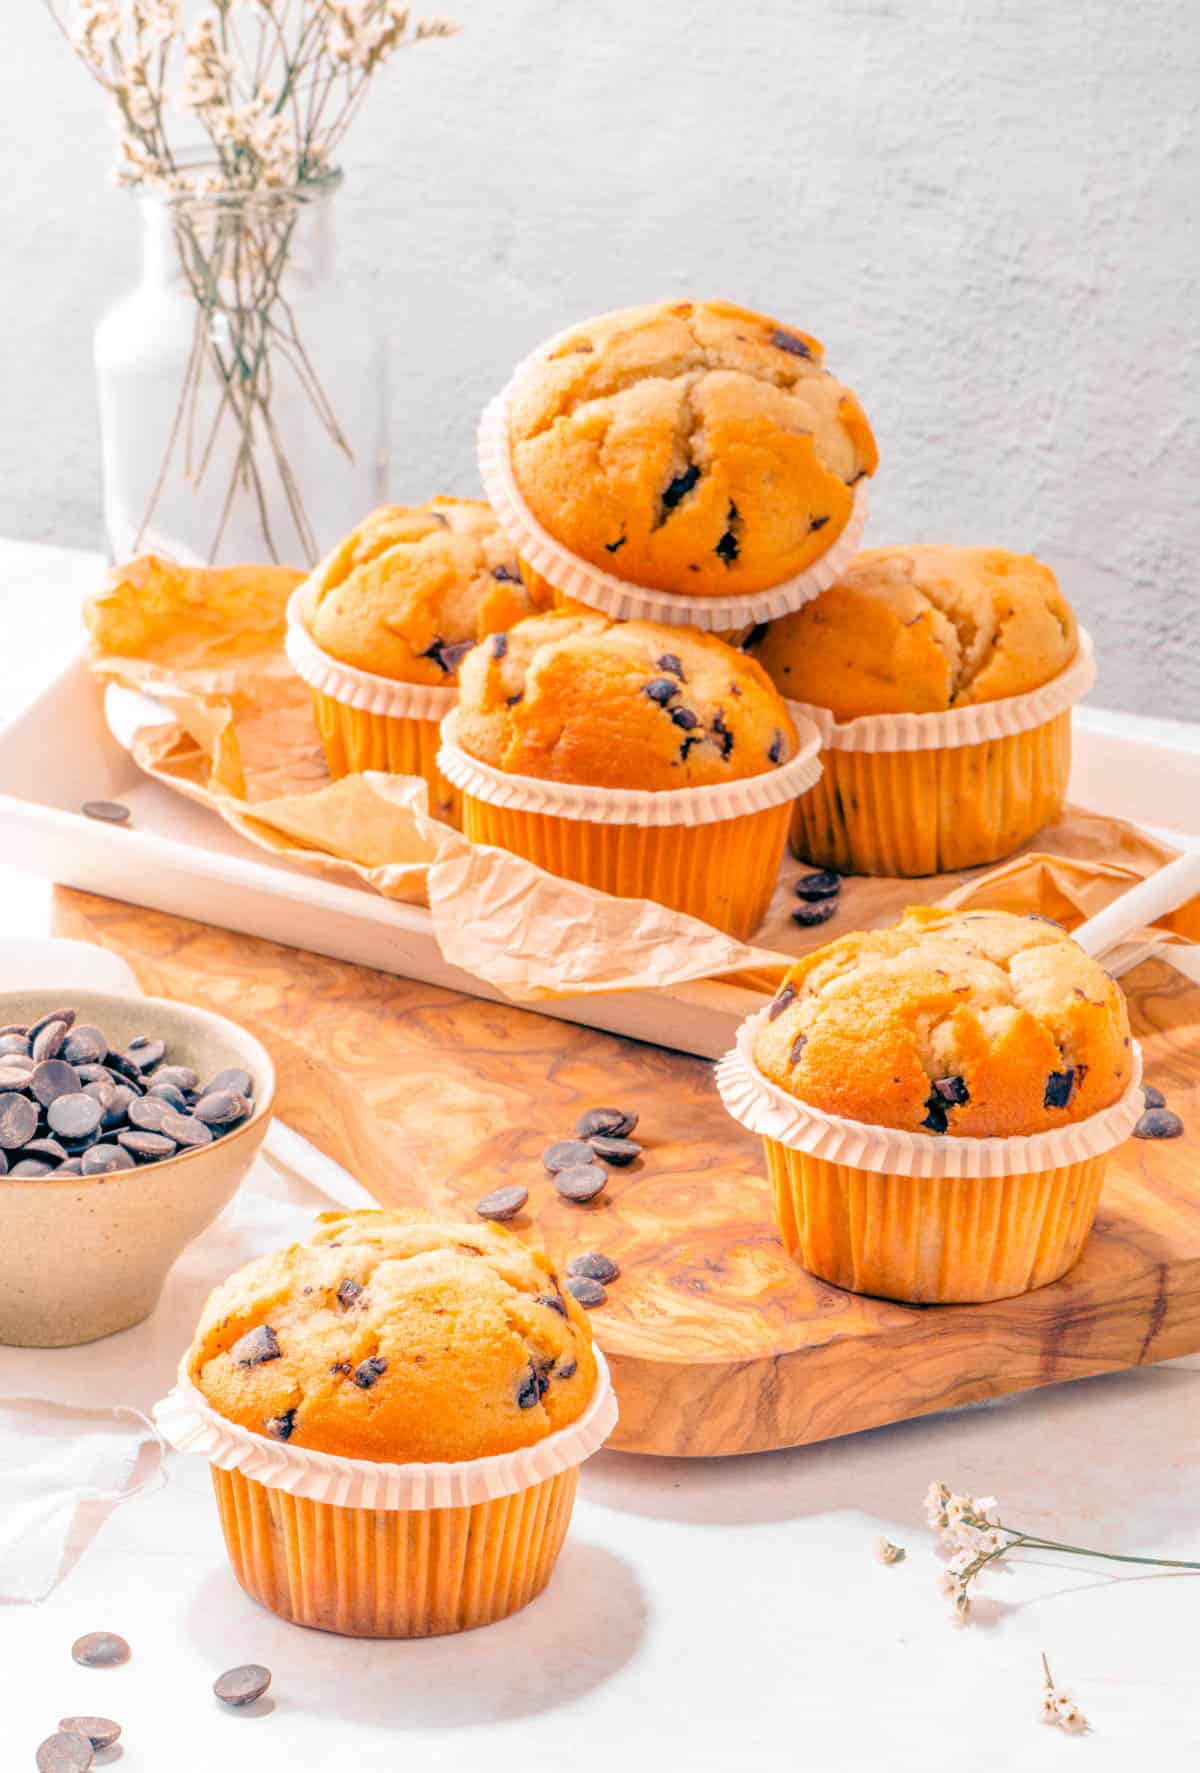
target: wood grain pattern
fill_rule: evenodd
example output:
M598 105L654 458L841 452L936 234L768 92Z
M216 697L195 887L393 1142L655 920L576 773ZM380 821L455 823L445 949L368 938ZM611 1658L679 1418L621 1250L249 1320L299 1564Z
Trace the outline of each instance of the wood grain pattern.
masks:
M1200 990L1157 960L1124 977L1150 1080L1163 1089L1189 1129L1178 1142L1129 1142L1111 1164L1096 1229L1080 1263L1063 1281L1027 1297L988 1305L916 1308L853 1296L808 1277L787 1259L774 1234L761 1146L723 1113L707 1063L667 1051L126 904L60 888L54 897L57 932L106 945L127 959L149 991L189 999L238 1019L270 1047L279 1071L278 1114L349 1168L383 1203L426 1204L466 1211L492 1186L518 1179L530 1186L530 1207L513 1228L542 1238L556 1263L592 1247L615 1256L624 1271L591 1321L612 1365L623 1414L613 1444L630 1451L684 1455L740 1453L809 1442L1005 1393L1200 1350ZM537 1159L549 1139L568 1133L581 1109L603 1102L638 1108L645 1154L586 1209L560 1202Z

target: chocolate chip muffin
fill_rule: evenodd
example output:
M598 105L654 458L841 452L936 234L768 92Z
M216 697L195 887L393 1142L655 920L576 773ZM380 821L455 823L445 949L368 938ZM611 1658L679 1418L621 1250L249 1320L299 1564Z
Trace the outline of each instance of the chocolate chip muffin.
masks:
M878 451L856 396L823 367L823 347L806 333L730 303L681 301L637 307L610 314L571 333L527 366L512 394L509 431L513 473L522 498L541 528L575 555L635 585L704 597L757 592L798 575L826 554L849 520L855 484L875 471Z
M838 721L877 714L938 712L1013 696L1038 688L1065 670L1079 647L1076 622L1051 570L1034 557L996 548L912 544L860 552L835 584L799 609L758 630L748 645L788 698L827 708Z
M503 536L489 506L477 500L438 498L416 507L384 506L369 515L316 569L306 588L305 615L312 638L326 654L342 663L381 676L427 686L454 684L460 659L481 637L512 625L535 608L521 578L516 556Z
M312 1241L262 1257L234 1274L210 1296L185 1364L190 1378L216 1412L247 1429L293 1446L349 1457L392 1462L471 1460L529 1445L580 1417L593 1396L597 1376L585 1313L561 1287L547 1260L500 1227L380 1211L321 1215Z
M723 783L772 771L795 755L798 734L782 700L761 666L712 635L640 621L619 623L593 612L559 611L530 617L477 649L463 662L456 737L464 752L499 769L531 777L610 788L674 789Z
M1029 1135L1087 1118L1118 1101L1131 1080L1131 1042L1125 1000L1117 984L1064 931L1042 919L999 912L952 912L923 906L909 910L896 928L849 934L806 957L790 970L755 1041L754 1062L771 1081L815 1108L851 1119L916 1132L972 1137Z

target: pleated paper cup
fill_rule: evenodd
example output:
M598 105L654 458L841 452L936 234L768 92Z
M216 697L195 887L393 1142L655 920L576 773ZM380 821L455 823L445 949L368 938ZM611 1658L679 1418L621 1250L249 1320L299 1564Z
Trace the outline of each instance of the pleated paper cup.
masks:
M1093 1222L1109 1154L1127 1138L1142 1109L1140 1048L1131 1044L1132 1077L1120 1101L1100 1113L1058 1129L1022 1137L972 1138L918 1134L837 1117L804 1103L770 1081L753 1061L754 1041L769 1011L762 1010L742 1024L735 1048L716 1066L718 1088L730 1116L763 1139L778 1231L785 1248L808 1272L849 1291L919 1304L983 1302L1022 1294L1060 1279L1078 1260Z
M1021 695L944 712L869 716L838 723L824 707L789 701L792 716L811 719L822 732L824 775L796 804L789 838L796 857L841 873L909 877L949 872L1001 859L1062 814L1071 762L1071 706L1091 689L1096 675L1091 637L1080 630L1078 653L1065 670L1040 688Z
M334 778L370 770L424 778L429 788L430 812L453 825L461 823L457 793L436 769L440 721L457 704L457 690L454 686L420 685L383 677L337 661L317 645L308 626L312 591L308 580L289 599L285 645L290 665L312 691L313 713L329 770Z
M688 914L744 940L764 918L782 861L793 798L815 783L821 771L819 734L811 722L797 721L800 744L795 758L768 773L722 784L667 790L612 789L548 780L502 771L471 756L457 743L457 709L444 720L438 768L461 793L463 831L470 840L503 848L528 859L548 872L625 898L644 898Z
M597 1385L592 1401L579 1419L526 1449L458 1463L388 1464L293 1448L237 1426L212 1409L181 1366L176 1388L154 1408L155 1421L173 1447L208 1459L227 1550L237 1581L258 1603L293 1623L353 1637L409 1638L463 1631L510 1616L540 1593L549 1580L569 1526L580 1465L606 1441L617 1420L617 1406L604 1356L596 1349Z
M478 430L479 463L485 492L501 526L519 554L530 595L562 605L576 601L618 620L639 619L722 632L776 619L801 607L836 581L858 549L868 514L867 482L861 479L854 489L850 515L823 555L803 572L758 592L716 598L668 592L632 583L579 557L549 534L532 514L518 487L512 463L510 428L511 403L522 377L569 335L561 334L519 365L506 388L485 407Z

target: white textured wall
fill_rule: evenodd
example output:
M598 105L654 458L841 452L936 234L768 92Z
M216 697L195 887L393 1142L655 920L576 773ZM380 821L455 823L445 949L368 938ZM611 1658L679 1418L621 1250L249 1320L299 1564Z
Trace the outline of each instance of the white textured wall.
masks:
M861 393L881 443L871 536L995 542L1044 554L1100 641L1104 703L1200 719L1200 625L1197 621L1200 200L1200 19L1193 0L1097 0L1058 7L1043 0L741 0L444 0L468 28L456 42L416 48L390 69L350 144L340 220L344 261L371 284L390 335L394 376L393 490L399 497L475 487L471 432L477 409L517 356L550 330L603 308L666 294L718 293L770 310L825 339L833 367ZM0 533L96 545L100 511L88 338L94 317L134 269L132 202L103 183L108 147L103 108L34 0L6 0L0 21L0 114L6 149L0 203L3 267Z

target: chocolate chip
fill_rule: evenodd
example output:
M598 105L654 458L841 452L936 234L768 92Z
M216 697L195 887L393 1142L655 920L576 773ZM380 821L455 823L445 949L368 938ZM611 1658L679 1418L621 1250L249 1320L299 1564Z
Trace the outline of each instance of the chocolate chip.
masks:
M363 1291L363 1286L357 1281L349 1277L342 1280L337 1289L336 1298L343 1309L348 1310L357 1302Z
M1061 930L1066 928L1060 921L1043 914L1035 913L1026 913L1027 920L1038 921L1047 924L1054 928Z
M243 1119L250 1112L250 1104L246 1098L230 1090L209 1091L197 1101L192 1111L195 1118L210 1127L224 1127L231 1126Z
M759 644L768 632L768 624L764 622L757 622L751 629L741 644L740 650L744 652L752 649Z
M719 710L712 723L712 732L719 741L723 760L727 760L731 753L735 742L735 736L725 723L722 710Z
M85 1736L94 1750L102 1750L115 1744L121 1735L121 1726L112 1719L96 1716L80 1716L60 1719L59 1730Z
M773 764L778 764L781 760L783 750L784 738L781 729L774 729L772 741L767 753L769 761Z
M139 1074L143 1075L158 1066L165 1055L165 1041L142 1036L129 1043L126 1054L135 1066Z
M86 1667L110 1667L123 1665L130 1660L131 1652L128 1642L117 1634L106 1632L93 1632L80 1637L72 1646L71 1654L75 1662Z
M43 1159L23 1158L11 1167L8 1173L12 1179L35 1179L50 1174L56 1166Z
M836 896L840 891L842 883L840 875L828 870L820 870L802 876L795 883L794 891L799 898L806 901L813 902Z
M562 1197L578 1204L589 1202L601 1193L607 1182L607 1174L602 1166L593 1162L589 1162L558 1170L554 1176L554 1184L557 1191Z
M570 1379L577 1370L577 1362L572 1356L565 1361L558 1363L555 1369L556 1376L562 1379Z
M1064 1070L1050 1073L1046 1082L1043 1101L1044 1108L1062 1108L1068 1105L1075 1082L1076 1075L1074 1067L1069 1067Z
M92 1064L102 1061L107 1051L107 1039L101 1030L93 1025L83 1025L72 1028L63 1046L61 1057L73 1065Z
M69 1031L69 1025L63 1020L54 1020L42 1027L35 1038L30 1041L30 1052L35 1062L53 1059L59 1054Z
M792 1044L790 1051L790 1063L793 1067L799 1064L801 1056L807 1044L808 1037L801 1032L796 1037Z
M356 1367L351 1376L354 1384L359 1388L365 1390L371 1389L387 1370L386 1360L379 1356L371 1356Z
M585 1309L590 1309L604 1304L607 1298L606 1290L603 1284L597 1280L583 1275L568 1275L564 1284L567 1292Z
M700 478L700 470L697 465L691 464L671 481L661 496L661 503L665 511L672 511L695 486Z
M81 1159L77 1157L69 1157L66 1161L59 1164L55 1172L56 1177L73 1176L82 1176L82 1166Z
M102 1128L109 1132L123 1124L134 1104L143 1101L127 1084L108 1085L107 1097L100 1097L103 1110ZM85 1093L92 1094L96 1092L96 1086L85 1086Z
M508 647L508 637L506 633L499 632L492 635L491 640L491 651L493 659L500 660L505 657Z
M213 1136L209 1127L193 1116L170 1110L163 1118L160 1131L180 1145L190 1149L211 1143Z
M238 1707L248 1705L263 1696L270 1686L272 1677L270 1672L265 1666L250 1664L233 1668L220 1675L213 1683L213 1692L217 1698L227 1705Z
M638 1115L636 1111L627 1111L611 1107L600 1106L590 1109L580 1116L575 1125L575 1132L582 1139L588 1139L597 1134L619 1138L628 1136L638 1124Z
M670 716L673 723L679 728L688 731L695 729L699 724L698 716L691 710L682 706L670 710Z
M664 707L670 702L672 698L680 693L678 684L668 678L660 678L649 681L643 686L643 692L658 705Z
M198 1074L190 1067L172 1064L159 1066L150 1090L160 1090L165 1086L171 1086L185 1095L197 1089L199 1082ZM240 1094L252 1095L251 1082L247 1073L237 1067L219 1072L205 1087L205 1093L222 1088L237 1089ZM245 1088L240 1082L245 1079Z
M502 563L491 569L493 578L498 581L518 584L522 583L519 571Z
M515 1217L528 1202L528 1189L520 1185L512 1185L494 1190L477 1202L474 1210L479 1217L486 1220L503 1222Z
M803 904L791 913L792 921L802 927L814 927L826 922L834 916L838 908L836 897L820 901Z
M620 1271L618 1264L611 1258L599 1252L588 1252L571 1258L567 1264L567 1276L574 1278L585 1278L601 1283L609 1283L618 1278Z
M93 1749L86 1736L80 1733L60 1731L44 1740L38 1747L35 1758L38 1773L87 1773L93 1765Z
M536 1302L556 1312L566 1318L568 1314L561 1298L556 1295L544 1294L537 1296Z
M1146 1108L1165 1109L1166 1100L1163 1094L1155 1087L1144 1084L1141 1086Z
M678 656L671 653L665 653L656 659L656 665L659 670L670 673L682 681L686 681L684 669Z
M967 1105L970 1100L969 1090L962 1076L952 1075L934 1081L933 1090L940 1100L952 1105L960 1106Z
M154 1101L162 1103L165 1108L174 1110L179 1113L188 1113L188 1100L183 1091L171 1084L156 1081L149 1089L141 1100L148 1103Z
M940 1099L931 1094L926 1103L927 1113L921 1123L930 1132L936 1134L944 1134L947 1130L948 1122L946 1109Z
M147 1087L137 1064L133 1059L118 1051L110 1049L104 1062L109 1071L135 1088L139 1094L144 1093Z
M73 1066L64 1060L55 1058L44 1060L36 1065L30 1075L29 1086L33 1094L44 1107L49 1107L57 1097L70 1093L78 1093L81 1087L79 1077Z
M116 1171L134 1169L135 1159L120 1146L107 1143L93 1144L82 1154L81 1173L88 1176L112 1173Z
M85 816L91 819L115 825L123 825L128 823L132 816L130 808L123 803L104 800L94 800L83 803L81 810Z
M123 1129L117 1133L117 1139L122 1148L130 1152L136 1160L147 1162L157 1162L173 1156L177 1149L174 1141L159 1132L136 1129Z
M67 1150L55 1139L48 1137L31 1140L22 1150L22 1158L37 1158L55 1165L65 1160L68 1156Z
M30 1045L27 1037L21 1033L11 1033L0 1037L0 1055L14 1054L19 1056L30 1057Z
M543 1151L541 1160L544 1168L549 1172L561 1171L576 1166L590 1164L592 1157L591 1145L581 1140L562 1140L552 1144Z
M739 553L739 541L733 526L739 521L739 511L732 501L728 507L726 528L713 549L728 567L737 560Z
M128 1119L132 1126L138 1129L153 1133L160 1133L163 1116L172 1111L172 1104L152 1091L146 1097L131 1097L126 1110Z
M9 1151L18 1149L35 1136L38 1126L38 1110L26 1096L15 1093L0 1094L0 1148Z
M28 1041L28 1029L25 1025L13 1024L0 1027L0 1037L15 1035L23 1037Z
M519 1408L524 1410L534 1407L544 1394L546 1383L535 1367L531 1365L517 1392L516 1401Z
M293 1433L297 1411L293 1408L277 1416L266 1419L264 1426L268 1436L282 1442L288 1441Z
M630 1164L641 1152L641 1145L631 1140L596 1134L589 1142L592 1152L610 1166L624 1167Z
M781 328L775 328L771 334L769 342L775 347L788 353L810 360L812 355L810 348L803 339Z
M58 1095L48 1106L47 1121L52 1131L72 1140L83 1139L99 1127L103 1113L101 1104L93 1095L80 1091Z
M1184 1131L1184 1124L1177 1114L1166 1108L1150 1107L1140 1116L1133 1128L1133 1136L1142 1139L1166 1139L1180 1137Z
M827 514L811 518L809 524L809 530L811 534L819 531L829 523L831 517Z
M772 1001L768 1010L768 1021L774 1021L795 998L796 994L794 987L788 982Z
M611 554L617 552L621 547L625 545L627 538L622 535L615 540L604 544L605 550Z
M244 1368L251 1368L280 1358L281 1350L275 1331L269 1324L261 1324L246 1333L233 1344L229 1352L235 1364Z

